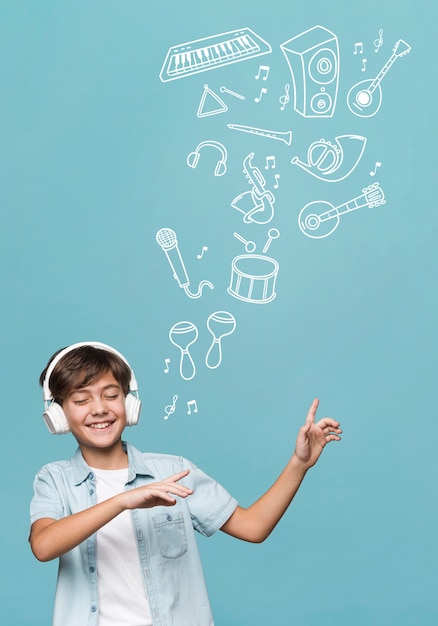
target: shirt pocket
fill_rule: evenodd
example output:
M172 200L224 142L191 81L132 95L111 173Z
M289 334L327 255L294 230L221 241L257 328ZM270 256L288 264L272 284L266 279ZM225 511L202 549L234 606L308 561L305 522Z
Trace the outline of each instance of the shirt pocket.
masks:
M183 512L174 514L166 513L153 517L153 522L158 539L160 550L163 557L168 558L176 558L187 552L187 541Z

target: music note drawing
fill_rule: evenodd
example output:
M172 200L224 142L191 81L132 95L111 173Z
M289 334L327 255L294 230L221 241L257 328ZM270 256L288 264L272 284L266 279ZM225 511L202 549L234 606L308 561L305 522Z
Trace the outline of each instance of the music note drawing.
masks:
M363 54L363 43L361 42L356 42L354 45L354 55L358 54Z
M266 81L268 77L270 69L270 66L260 65L257 75L254 78L258 80L261 76L262 78L262 80ZM261 75L264 74L263 76Z
M197 255L197 259L201 259L206 251L208 251L208 247L207 246L203 246L202 249L201 254L199 254Z
M174 395L173 397L172 404L165 407L165 411L164 420L167 420L169 416L175 412L176 404L176 403L178 399L178 395Z
M165 361L165 366L164 373L169 373L169 368L170 358L166 358Z
M376 53L378 52L383 43L383 29L379 29L379 35L378 39L374 40L375 52Z
M263 94L267 93L267 89L266 88L262 88L260 92L259 96L254 99L256 103L259 103L261 100L263 96Z
M266 162L265 169L269 169L270 166L273 169L275 169L276 165L276 160L274 155L266 157Z
M381 162L376 162L374 171L372 171L371 170L370 175L373 176L376 174L377 170L377 168L381 167Z
M196 400L190 400L192 401L188 401L187 404L188 409L187 413L189 416L192 412L192 406L193 408L193 412L196 413L198 412L198 409Z

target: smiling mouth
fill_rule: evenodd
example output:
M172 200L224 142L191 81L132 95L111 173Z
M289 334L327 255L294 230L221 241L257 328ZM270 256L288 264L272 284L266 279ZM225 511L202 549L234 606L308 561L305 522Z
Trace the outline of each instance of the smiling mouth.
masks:
M113 422L103 422L99 423L90 424L87 426L93 429L102 430L103 430L107 428L113 424Z

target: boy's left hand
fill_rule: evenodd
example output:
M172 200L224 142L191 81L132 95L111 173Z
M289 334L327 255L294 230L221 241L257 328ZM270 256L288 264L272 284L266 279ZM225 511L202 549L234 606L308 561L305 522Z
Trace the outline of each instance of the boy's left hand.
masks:
M326 444L332 441L338 441L341 439L339 435L343 432L340 428L340 423L331 418L323 418L315 423L316 412L319 404L319 400L315 398L308 412L305 425L302 426L298 434L296 442L295 453L296 458L308 468L312 467L317 461L322 451Z

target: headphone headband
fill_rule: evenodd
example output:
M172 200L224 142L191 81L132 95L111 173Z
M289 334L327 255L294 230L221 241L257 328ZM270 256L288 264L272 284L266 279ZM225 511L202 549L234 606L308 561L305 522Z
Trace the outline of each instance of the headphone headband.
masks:
M80 342L71 345L61 351L53 358L48 367L43 384L43 399L46 407L49 402L53 401L53 397L49 385L51 375L58 362L67 354L77 348L85 346L89 346L108 351L116 355L124 361L131 371L130 392L138 393L138 385L133 370L124 356L119 352L110 346L106 344L98 342Z

